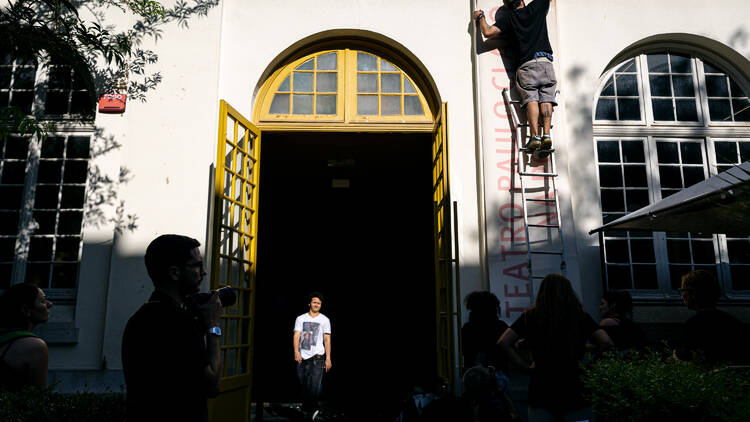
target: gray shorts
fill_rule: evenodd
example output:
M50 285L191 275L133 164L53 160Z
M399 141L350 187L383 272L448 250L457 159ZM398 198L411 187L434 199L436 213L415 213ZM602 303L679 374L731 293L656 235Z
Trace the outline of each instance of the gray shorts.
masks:
M516 76L516 83L521 101L521 106L525 107L528 102L535 101L542 103L552 103L553 107L557 105L555 96L557 83L552 62L545 58L537 58L524 63L517 69Z

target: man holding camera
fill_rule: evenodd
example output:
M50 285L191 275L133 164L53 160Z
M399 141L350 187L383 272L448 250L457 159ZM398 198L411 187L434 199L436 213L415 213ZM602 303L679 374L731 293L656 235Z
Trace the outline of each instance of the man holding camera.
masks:
M324 372L328 372L332 366L331 359L331 331L330 320L320 312L322 304L322 295L317 292L309 293L309 311L297 317L295 321L293 337L294 358L297 363L297 374L302 386L303 400L303 411L311 413L313 421L319 412L318 408L318 401L322 387L322 380Z
M151 242L146 251L145 264L155 289L149 300L129 319L124 332L122 344L122 359L127 390L126 413L127 421L207 421L207 398L218 395L221 370L220 340L221 332L219 325L222 306L217 293L213 292L205 303L199 304L190 296L198 292L205 271L198 241L182 235L167 234L160 236Z

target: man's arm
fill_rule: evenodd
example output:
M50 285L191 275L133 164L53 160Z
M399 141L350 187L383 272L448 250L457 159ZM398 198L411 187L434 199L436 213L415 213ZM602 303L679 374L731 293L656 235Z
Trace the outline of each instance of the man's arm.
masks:
M332 366L331 355L331 334L327 333L324 333L324 342L326 358L325 363L325 369L327 373L331 368Z
M614 344L611 339L606 332L602 329L598 329L593 332L592 336L601 351L607 350L614 347Z
M302 362L302 358L300 353L299 350L300 339L301 333L300 331L295 330L293 336L293 342L294 358L297 363L301 363Z
M208 334L206 337L206 351L208 360L208 364L204 369L204 383L208 397L215 397L220 391L220 382L222 367L219 336ZM213 292L212 296L208 302L200 307L207 327L219 326L220 317L222 310L221 302L217 293Z
M479 27L482 34L485 38L489 38L500 34L501 30L496 26L491 26L487 24L484 14L483 10L476 10L473 15L475 21Z

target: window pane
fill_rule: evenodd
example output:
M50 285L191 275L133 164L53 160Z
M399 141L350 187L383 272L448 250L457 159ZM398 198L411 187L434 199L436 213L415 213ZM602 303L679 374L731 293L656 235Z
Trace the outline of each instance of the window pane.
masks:
M680 147L682 159L682 164L702 164L703 160L701 148L701 144L693 142L680 142Z
M401 96L381 96L381 115L401 115Z
M32 283L42 288L47 288L48 286L50 269L50 263L31 263L26 265L26 270L25 283Z
M610 239L605 241L605 251L607 262L612 263L628 263L630 262L628 250L628 244L627 240L614 240Z
M694 122L698 121L697 108L695 100L691 99L687 100L677 99L675 101L678 121L687 121Z
M672 96L670 80L668 75L659 75L657 76L649 76L650 83L651 93L652 96Z
M41 157L46 158L62 158L64 153L65 144L64 143L65 139L61 137L49 137L42 142L41 151Z
M652 103L654 115L654 119L658 121L675 121L673 107L671 99L652 99Z
M19 213L14 211L9 212L5 211L6 212L0 212L0 234L9 235L15 235L17 234L19 218Z
M630 59L617 69L617 72L636 72L637 70L635 63L635 59Z
M401 76L400 74L381 74L381 92L386 93L401 93L401 88L400 84Z
M416 93L416 90L409 80L404 76L403 80L404 82L404 92L407 93Z
M626 190L626 196L627 212L632 212L649 205L649 198L647 190Z
M667 240L668 257L670 263L690 263L692 262L691 258L689 240Z
M622 190L601 190L601 196L602 212L621 212L625 211L625 204Z
M61 211L59 217L58 234L80 234L81 230L82 216L82 212L65 211Z
M704 72L707 73L722 73L724 72L717 67L704 59L703 58Z
M638 165L634 166L624 166L625 185L628 187L648 187L646 171L646 167Z
M75 208L83 208L84 200L84 186L63 186L62 193L61 203L60 207L64 209Z
M290 91L290 76L287 76L280 85L278 89L278 91Z
M674 92L675 96L682 97L695 97L694 85L692 76L673 76L672 78L674 86Z
M72 76L71 75L71 68L67 66L52 66L49 71L48 88L51 89L70 89L71 85Z
M750 266L730 266L731 275L732 279L732 290L750 290Z
M70 137L67 143L66 158L89 158L90 152L90 137Z
M62 161L57 161L41 160L39 165L38 170L37 182L42 183L58 183L61 181L61 177ZM11 164L6 162L6 172L7 170L7 164ZM3 176L3 181L5 178L5 173Z
M55 234L55 230L57 211L34 211L33 216L34 221L37 223L38 227L35 233L38 234Z
M369 92L373 93L377 92L377 74L363 74L361 73L357 75L357 92Z
M597 144L598 158L599 162L609 162L620 163L620 157L619 146L617 141L598 141Z
M689 265L669 265L670 278L670 282L672 289L676 290L680 288L681 282L681 277L692 270L692 267Z
M597 103L595 119L599 120L617 120L616 116L615 101L614 99L600 99Z
M34 87L36 68L32 67L25 67L21 68L16 68L14 78L13 89L33 89Z
M23 159L27 158L29 143L29 139L13 136L9 136L6 140L6 144L5 157L6 159L10 158Z
M317 57L317 70L336 70L337 66L337 55L334 51L330 53L326 53L321 55Z
M404 96L404 115L423 115L424 113L421 102L417 96ZM403 82L407 82L405 78Z
M294 114L313 114L313 95L300 95L297 94L293 95L292 112Z
M66 114L68 111L68 91L51 91L47 93L46 100L44 108L45 110L45 114Z
M704 180L704 172L702 167L684 167L683 169L684 183L684 187L688 187L700 182Z
M288 114L289 110L290 94L275 94L272 103L270 107L269 113L274 114Z
M615 78L611 77L609 79L602 90L601 93L602 96L613 96L615 95L614 84L614 79Z
M362 115L378 115L378 97L373 95L357 95L357 114Z
M59 185L41 185L36 187L35 199L34 206L35 209L58 209L58 203Z
M740 153L740 162L744 162L745 161L750 160L750 142L741 142L739 143Z
M33 236L30 241L29 252L29 261L48 261L52 260L52 253L53 239L49 237L41 237Z
M80 242L80 237L62 237L57 239L55 254L55 261L77 261L78 259Z
M602 165L599 166L600 180L600 186L605 187L622 187L623 185L621 170L620 166Z
M616 80L616 87L618 96L638 96L637 77L636 75L617 75Z
M316 114L336 114L336 95L317 95L316 98Z
M672 73L692 73L692 67L690 57L671 53L670 56L671 65L671 69Z
M706 88L708 96L713 97L729 97L729 92L727 84L727 78L722 75L706 75Z
M398 69L394 66L384 60L381 59L380 64L381 67L380 68L381 71L398 71Z
M0 238L0 261L13 261L15 254L15 249L16 237L6 237L4 238Z
M314 66L313 59L309 59L295 69L296 70L314 70Z
M7 161L3 164L2 175L1 180L3 184L24 184L26 172L26 161ZM41 174L41 168L40 171Z
M657 142L657 154L659 163L679 163L678 147L677 143L671 142Z
M607 281L609 289L630 289L633 287L632 284L630 270L629 266L607 265Z
M87 92L73 92L71 100L70 113L75 114L81 114L86 115L93 114L94 109L94 105L91 100L91 98Z
M734 110L734 120L740 122L745 122L750 121L750 101L746 98L741 99L732 99L732 106Z
M68 264L53 264L51 287L54 288L75 288L75 285L78 265L70 263Z
M10 105L17 107L27 114L31 113L32 104L34 96L32 91L25 91L21 92L15 91L11 100Z
M619 116L619 120L637 121L641 119L640 108L640 103L638 99L618 99Z
M622 146L624 162L629 163L645 163L645 158L643 146L643 141L622 141Z
M693 259L695 263L704 264L715 264L716 261L713 243L712 241L698 241L692 240Z
M656 265L633 265L634 289L657 289L658 285Z
M734 164L738 162L737 157L736 145L735 142L714 142L714 147L716 158L717 163Z
M648 68L649 72L653 72L664 73L668 72L667 58L667 54L651 54L647 56Z
M316 73L316 92L337 92L337 73Z
M16 210L21 208L22 197L23 193L23 186L0 186L0 209L9 209Z
M682 188L682 182L680 172L680 168L675 166L660 166L659 168L660 180L662 188Z
M87 161L70 161L70 160L66 162L65 166L64 183L85 183L87 178Z
M293 92L313 92L313 73L307 73L293 72Z
M361 52L357 52L357 71L377 71L377 60L374 56Z
M713 121L731 121L731 110L730 101L727 99L723 99L719 100L715 99L709 99L708 102L710 119Z

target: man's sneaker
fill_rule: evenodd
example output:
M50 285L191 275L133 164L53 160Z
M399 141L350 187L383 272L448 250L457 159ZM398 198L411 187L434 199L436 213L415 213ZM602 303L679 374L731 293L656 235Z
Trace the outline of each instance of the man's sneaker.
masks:
M315 410L313 414L312 413L311 421L315 421L316 419L320 414L320 410Z
M524 148L528 151L526 152L532 153L538 149L542 147L542 141L541 137L537 136L533 136L527 143Z
M545 150L549 150L552 149L552 140L550 135L544 135L542 138L542 144L541 149Z

